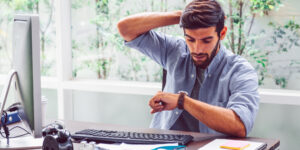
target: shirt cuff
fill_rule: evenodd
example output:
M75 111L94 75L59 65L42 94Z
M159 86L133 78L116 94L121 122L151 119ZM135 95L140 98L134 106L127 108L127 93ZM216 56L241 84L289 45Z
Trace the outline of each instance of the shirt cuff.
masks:
M147 34L149 33L147 32L145 33L140 35L134 39L130 41L125 41L124 39L124 45L128 47L137 49L139 46L139 44L146 35Z
M248 115L252 113L246 108L237 106L233 106L228 109L230 109L234 111L239 117L240 119L243 123L246 129L246 137L249 134L252 129L253 125L253 121L252 123L253 118L249 118L252 117Z

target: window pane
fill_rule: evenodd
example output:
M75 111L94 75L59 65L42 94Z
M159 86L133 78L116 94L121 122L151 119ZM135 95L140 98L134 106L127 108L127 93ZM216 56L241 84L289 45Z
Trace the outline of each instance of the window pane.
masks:
M41 42L40 40L41 50L41 74L45 76L55 76L55 33L55 28L54 24L55 22L53 14L54 14L54 0L27 1L23 0L20 1L15 0L11 1L0 1L0 8L1 10L0 17L0 73L6 74L11 69L12 65L12 44L13 24L13 20L14 14L19 13L30 13L39 14L40 18L40 34Z
M79 78L91 78L121 80L127 80L159 82L161 81L162 72L162 68L153 61L135 50L125 47L122 39L118 33L116 25L120 19L126 16L140 12L149 11L164 11L182 9L183 1L179 1L171 4L164 0L162 1L152 0L148 1L138 0L133 1L113 0L108 1L82 0L72 0L72 26L73 70L74 77ZM164 32L173 33L173 35L180 35L181 30L174 27L168 27L158 30Z
M73 75L77 78L89 78L123 80L129 80L157 82L161 82L162 69L155 62L144 56L135 50L125 47L122 39L117 32L116 23L123 17L141 12L182 10L189 1L153 0L146 1L140 0L113 0L107 1L87 0L72 0L72 27L73 61ZM300 64L299 17L300 11L295 7L299 5L298 0L279 1L268 3L257 1L248 1L244 3L240 3L236 0L231 1L225 0L219 0L223 6L227 19L224 21L228 28L227 36L222 42L229 50L246 58L258 72L260 86L266 88L300 89ZM177 25L169 27L161 28L156 30L164 33L182 37L182 29ZM239 8L243 8L241 15ZM284 5L280 4L284 1Z
M300 25L299 10L296 6L300 4L298 0L276 1L271 0L263 1L251 1L243 3L238 3L241 1L230 1L226 0L222 2L227 16L226 23L228 27L227 35L223 43L225 44L227 48L237 54L239 54L246 58L253 66L256 69L259 76L259 82L261 87L266 88L271 88L300 89L300 50ZM243 8L241 13L240 8Z

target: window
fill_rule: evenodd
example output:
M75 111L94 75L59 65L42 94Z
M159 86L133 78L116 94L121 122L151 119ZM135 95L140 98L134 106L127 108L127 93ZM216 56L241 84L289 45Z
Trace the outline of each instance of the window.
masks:
M139 0L131 1L115 0L107 1L105 0L101 1L87 0L74 0L72 3L72 36L73 68L73 76L76 78L85 78L104 79L137 81L160 82L162 75L162 68L147 57L134 50L125 47L123 40L118 33L116 23L122 18L126 16L140 12L151 11L163 11L183 9L184 1L169 2L165 0L159 1L153 0L147 1ZM181 30L174 26L163 28L157 30L167 33L173 33L174 37L180 35Z
M130 1L126 0L104 0L100 1L94 0L72 0L71 3L72 18L67 18L72 20L71 25L72 35L70 41L72 41L73 73L73 77L78 80L85 79L101 79L118 81L122 80L129 81L143 81L160 83L163 69L153 61L136 51L128 48L124 46L123 40L117 32L116 23L122 18L129 15L141 12L154 11L169 11L182 9L190 1L151 0L147 1L139 0ZM225 1L221 1L227 15L226 24L229 28L227 36L223 43L229 49L234 49L238 54L238 47L244 48L244 52L240 54L249 60L259 73L261 88L299 90L300 75L299 34L299 11L293 6L297 6L297 1L290 1L281 7L278 1L268 4L257 1L250 1L241 5L238 1L231 1L232 3ZM1 1L0 26L0 69L1 77L6 74L11 67L12 51L11 41L12 37L12 24L13 14L19 12L39 13L41 22L41 47L42 53L41 57L42 75L56 77L56 35L57 29L62 27L55 27L55 16L60 16L54 6L55 0L25 1ZM182 30L177 25L168 27L156 29L157 31L182 37ZM244 15L239 22L235 17L239 16L239 8L243 8ZM46 87L56 88L56 81ZM252 25L252 16L255 16L254 22ZM232 46L232 34L234 37L234 43ZM231 29L231 22L233 23L234 29ZM79 84L76 89L81 89ZM233 10L230 14L230 6ZM239 37L241 37L241 41L239 44ZM68 62L62 60L63 64ZM278 7L278 11L274 9ZM238 27L242 24L242 28ZM117 82L113 82L118 86Z
M116 24L123 17L141 12L154 11L164 11L181 10L189 2L183 1L170 1L166 0L156 1L152 0L148 1L135 0L130 2L124 0L98 1L90 0L86 1L82 0L72 0L72 36L73 68L73 76L78 79L83 78L91 78L98 79L140 81L157 82L161 82L162 69L153 61L135 50L125 47L122 39L117 32ZM269 88L277 88L300 89L295 83L300 77L300 60L299 55L294 55L300 47L299 44L299 25L297 21L291 17L290 13L297 13L280 6L281 2L267 3L262 3L255 1L240 3L237 1L221 1L227 16L226 23L229 29L226 39L223 42L229 50L248 59L257 70L259 75L259 82L262 87ZM161 28L155 30L176 36L182 36L182 29L176 26ZM239 14L241 7L243 14ZM275 11L276 7L280 11ZM277 14L281 14L280 18ZM283 69L287 71L280 71Z
M256 69L259 76L259 83L261 87L275 89L279 88L288 89L300 89L299 83L300 75L300 59L299 55L300 43L300 37L299 32L300 30L299 21L294 17L299 15L299 10L289 8L294 8L292 4L297 1L290 2L283 1L288 5L282 5L281 1L270 0L264 1L258 1L222 1L227 15L226 23L228 27L228 33L224 43L228 49L237 54L241 55L247 59L253 66Z
M30 13L39 14L40 18L40 34L41 42L40 40L41 48L41 74L44 76L55 76L55 44L55 19L53 15L54 13L54 0L28 1L22 1L24 0L18 1L14 0L12 1L0 1L0 7L1 11L0 16L0 58L1 56L0 63L0 73L7 74L11 68L12 64L12 41L11 43L13 31L12 26L14 14L19 13Z
M118 105L122 109L123 100L133 100L135 104L125 109L138 108L144 113L139 114L141 119L150 120L151 116L142 116L148 113L147 101L157 91L161 89L161 83L162 68L153 61L138 52L123 45L123 40L117 32L116 23L123 17L141 12L182 10L190 0L79 0L0 0L0 90L5 80L5 76L11 68L12 58L12 21L14 13L19 12L39 13L41 23L41 50L42 82L43 94L49 99L48 110L51 118L68 119L82 119L80 111L92 116L84 121L112 121L109 115L93 120L93 114L98 117L98 113L92 113L82 108L91 106L104 115L107 109L97 109L99 104L101 108ZM233 49L236 54L238 49L244 49L242 56L249 60L259 73L261 86L260 91L262 107L266 115L278 109L289 114L291 108L296 110L299 104L300 76L299 18L300 12L298 8L299 4L298 0L283 1L279 0L254 0L244 1L232 0L230 4L228 0L220 0L227 15L226 24L229 29L227 36L223 43L229 49ZM182 30L176 25L155 30L176 36L182 37ZM68 49L69 43L59 42L57 41L71 41L72 48ZM70 72L68 66L72 66L73 79L69 76ZM67 34L66 29L71 29L71 38ZM243 15L239 18L240 8L243 8ZM63 51L69 54L65 60ZM86 100L85 106L81 106L82 100ZM61 54L61 58L56 56L56 52ZM149 125L143 122L139 125L144 126ZM127 120L128 125L132 124L131 120ZM255 18L251 27L253 14ZM120 122L117 118L113 123ZM278 5L284 1L284 6ZM66 14L71 11L71 17ZM71 19L71 26L67 23ZM289 89L287 90L274 90L276 89ZM266 110L270 105L272 109ZM288 118L278 117L283 120ZM72 56L68 56L72 50ZM298 126L294 123L290 126ZM231 28L231 21L234 28ZM109 113L114 117L113 112ZM130 112L135 116L135 112ZM131 116L127 118L137 118ZM64 64L68 65L61 68ZM232 7L232 13L229 12ZM241 36L241 42L238 41Z

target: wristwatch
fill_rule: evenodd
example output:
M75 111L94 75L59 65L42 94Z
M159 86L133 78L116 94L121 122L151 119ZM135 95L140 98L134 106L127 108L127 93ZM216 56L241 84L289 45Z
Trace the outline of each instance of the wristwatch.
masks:
M178 94L179 92L179 96L177 105L178 109L184 109L184 99L185 95L187 95L189 94L185 91L179 91Z

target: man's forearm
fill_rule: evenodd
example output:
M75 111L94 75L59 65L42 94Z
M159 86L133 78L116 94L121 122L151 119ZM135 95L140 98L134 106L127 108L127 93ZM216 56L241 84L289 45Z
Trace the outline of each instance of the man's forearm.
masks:
M233 110L228 109L211 105L193 99L188 97L185 97L184 105L184 109L186 110L193 116L209 127L217 131L228 134L241 137L245 137L246 135L246 131L244 125L238 116L237 116Z
M182 11L175 11L173 12L155 12L138 14L127 17L119 21L117 26L120 34L126 41L130 41L134 39L141 34L142 34L152 29L165 26L176 24L178 24L180 20L181 12Z

